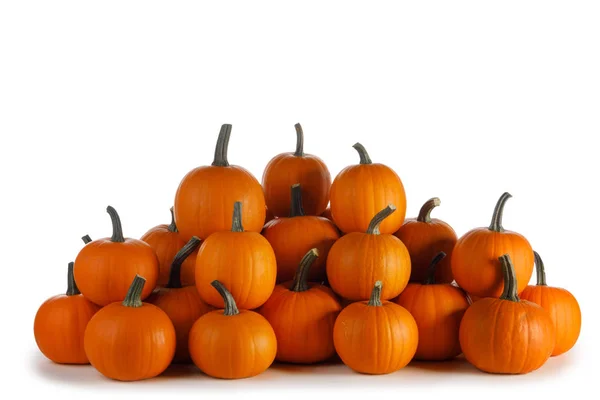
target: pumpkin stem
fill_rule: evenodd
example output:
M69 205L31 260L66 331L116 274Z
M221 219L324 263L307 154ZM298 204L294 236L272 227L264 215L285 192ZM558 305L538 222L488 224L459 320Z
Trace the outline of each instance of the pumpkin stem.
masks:
M368 306L382 306L381 298L382 282L380 281L376 281L373 289L371 293L369 303L368 301Z
M168 227L168 231L170 232L177 233L178 231L178 229L175 222L174 212L173 207L170 208L171 218L171 222L169 226Z
M86 234L86 235L81 238L83 240L84 244L87 244L91 242L92 240L90 236Z
M372 162L369 156L369 155L363 145L357 142L353 146L353 148L359 153L360 159L360 164L372 164Z
M303 131L301 126L298 122L295 126L297 137L296 150L294 154L295 156L299 157L303 157L304 155L303 148L304 140Z
M441 201L438 197L434 197L425 202L421 208L416 221L422 222L429 223L431 222L431 218L430 214L434 208L441 205Z
M200 239L194 235L178 252L174 258L172 262L168 282L166 286L168 288L182 288L181 277L181 267L183 263L198 247L200 243Z
M502 295L501 294L500 299L516 302L520 301L517 291L517 285L516 276L513 264L511 258L509 254L505 254L501 256L500 255L499 259L502 265L503 272L504 278L504 287Z
M505 192L499 199L495 207L493 215L489 229L496 232L504 232L504 229L502 225L502 220L504 208L506 201L512 197L511 193Z
M143 304L141 298L141 294L143 290L144 286L147 280L141 276L137 274L136 275L131 284L129 288L125 298L122 303L123 306L130 307L141 307Z
M303 209L302 200L301 187L299 183L291 185L291 200L290 213L290 217L305 216L305 213Z
M66 294L68 296L78 295L81 293L80 292L78 288L74 279L74 275L73 271L74 267L74 262L70 262L68 265L68 275L67 284L68 282Z
M427 275L423 283L425 285L431 284L435 284L435 274L437 265L440 261L446 257L446 253L442 251L440 251L433 259L430 264L428 268Z
M222 297L224 301L224 316L231 316L239 314L239 310L238 309L234 298L224 285L218 280L214 280L211 284L219 293Z
M382 210L377 213L371 220L367 230L367 234L376 234L376 235L380 234L379 227L383 220L392 214L396 210L396 206L392 204L388 204L388 206Z
M228 146L229 141L232 128L232 124L223 124L221 127L216 146L215 151L214 158L212 166L218 166L225 167L230 165L227 158Z
M536 284L539 286L547 286L546 279L545 269L543 261L537 251L534 251L534 256L536 272L536 276L537 280Z
M107 211L111 217L113 229L113 233L111 239L112 242L121 242L121 243L125 241L123 234L120 218L117 212L110 204L107 208Z
M315 247L306 253L303 257L296 272L293 282L291 286L290 290L294 292L301 292L305 291L309 289L308 282L308 275L310 268L314 261L318 258L319 254L318 250Z
M231 231L234 232L244 232L244 229L242 223L242 203L238 201L234 203L234 210L232 220L232 227Z

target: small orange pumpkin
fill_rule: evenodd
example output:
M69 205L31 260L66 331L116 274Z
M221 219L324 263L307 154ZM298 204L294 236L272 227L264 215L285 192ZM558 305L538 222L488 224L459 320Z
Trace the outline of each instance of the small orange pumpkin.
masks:
M84 333L88 322L101 307L91 302L81 295L78 289L73 276L73 262L68 264L67 285L66 294L56 295L46 300L39 308L34 319L34 335L37 346L44 356L55 363L64 364L89 364L83 345Z
M140 240L124 237L120 218L117 212L112 206L108 206L107 211L111 218L113 227L112 237L97 239L85 245L77 255L74 265L74 276L80 291L87 299L99 305L104 306L114 302L123 301L127 293L132 280L137 274L145 277L146 283L141 294L142 300L148 297L156 285L159 269L159 263L156 254L150 245Z
M249 310L238 310L234 297L221 282L215 281L211 284L223 298L224 309L212 311L200 317L191 328L189 336L189 350L194 364L203 372L212 377L224 379L237 379L246 378L258 375L268 369L275 359L277 351L277 340L273 329L267 320L259 313Z
M375 281L379 280L383 282L382 300L389 300L398 296L404 289L408 283L411 271L410 255L405 245L394 235L381 233L379 228L381 223L396 211L394 204L390 204L375 215L365 233L357 232L351 232L342 237L334 243L329 252L326 264L328 283L335 293L348 300L357 301L369 299Z
M381 300L382 282L376 281L369 301L354 302L343 309L338 316L335 323L333 337L336 350L343 363L355 371L364 374L388 374L404 368L413 358L417 350L419 337L417 324L412 315L403 307L393 302Z
M314 248L305 254L300 263L294 280L283 283L276 286L269 300L260 308L259 313L265 317L274 329L277 339L277 361L304 364L312 364L330 359L335 353L335 348L333 342L333 327L337 316L342 308L336 296L331 289L319 283L308 282L309 270L319 256L318 250Z
M459 338L462 350L466 359L477 368L488 373L511 374L524 374L536 370L546 363L553 351L556 339L555 329L551 318L547 311L535 303L520 299L517 293L518 285L514 267L509 254L499 256L504 276L504 290L499 298L482 298L471 305L463 315L459 331Z
M582 318L579 303L573 294L566 289L547 285L546 280L545 268L542 259L538 253L534 251L537 282L536 285L528 285L520 295L521 299L530 301L539 305L548 312L553 321L556 333L556 343L551 356L557 356L570 350L576 343L580 335Z

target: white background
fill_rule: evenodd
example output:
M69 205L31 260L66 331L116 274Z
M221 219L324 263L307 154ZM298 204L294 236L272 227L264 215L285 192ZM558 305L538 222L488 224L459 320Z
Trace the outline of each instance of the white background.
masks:
M394 396L493 398L568 393L597 379L598 337L598 185L597 137L600 129L600 4L596 1L362 1L303 1L295 2L267 1L102 1L4 1L0 7L0 95L2 251L4 278L2 297L1 370L3 394L15 389L34 396L70 398L173 397L224 396L271 398L323 395ZM342 366L311 368L275 367L255 379L227 382L212 380L193 370L172 371L155 380L123 384L104 379L92 368L60 367L45 360L34 345L33 317L42 300L66 290L66 267L82 246L81 235L110 236L109 203L120 212L126 236L138 237L155 224L167 223L177 184L189 169L211 162L220 124L233 123L229 161L247 168L260 179L264 166L276 153L295 150L294 123L301 122L305 132L305 151L324 158L333 175L359 158L351 146L360 140L374 160L393 166L404 182L408 197L408 216L415 216L423 201L437 195L443 202L433 215L452 224L460 235L474 227L487 225L497 198L506 190L514 196L507 205L503 225L526 235L545 260L549 284L570 289L579 299L583 315L583 331L575 348L527 376L488 376L461 362L439 366L412 365L390 376L361 377Z

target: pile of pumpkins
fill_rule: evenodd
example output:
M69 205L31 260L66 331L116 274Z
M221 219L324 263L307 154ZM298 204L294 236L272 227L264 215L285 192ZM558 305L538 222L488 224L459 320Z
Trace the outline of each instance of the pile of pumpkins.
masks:
M436 197L425 202L416 218L406 218L406 195L400 176L386 164L374 162L360 142L354 145L361 162L345 167L333 180L325 163L318 157L304 152L302 127L296 123L297 150L277 155L268 162L260 182L245 168L229 163L227 155L232 125L222 125L212 163L193 169L182 179L175 194L171 223L156 226L138 239L125 237L117 211L111 205L106 210L112 221L112 236L94 240L84 235L85 244L68 267L67 293L51 297L40 306L34 321L35 340L43 355L60 364L90 364L106 377L126 382L157 377L172 363L192 363L208 376L225 379L248 378L262 373L274 363L314 364L338 358L349 368L363 374L386 374L402 369L413 360L446 361L461 355L478 369L489 373L522 374L539 369L550 357L562 354L573 348L581 329L581 310L575 297L566 289L547 285L543 261L524 235L503 228L502 215L510 193L504 193L497 202L489 226L474 228L460 237L448 223L430 216L441 201ZM535 267L537 284L529 285Z

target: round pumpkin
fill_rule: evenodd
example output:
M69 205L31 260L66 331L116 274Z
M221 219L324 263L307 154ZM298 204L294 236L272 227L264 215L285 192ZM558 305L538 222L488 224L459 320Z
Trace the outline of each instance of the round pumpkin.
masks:
M365 232L369 226L372 216L389 204L394 204L397 211L380 225L380 233L392 234L398 230L404 222L406 211L406 196L404 187L400 178L394 170L385 164L372 162L365 148L359 142L353 146L360 155L360 163L348 166L338 173L331 185L330 196L330 205L331 213L334 223L343 233L360 232Z
M383 283L382 300L389 300L398 296L404 289L408 283L411 271L411 265L410 256L406 247L395 235L380 233L380 225L396 211L394 204L390 204L375 215L365 232L355 232L349 233L337 240L330 249L326 263L326 271L329 285L335 293L347 300L357 301L369 299L374 283L378 280Z
M409 252L411 259L411 273L410 282L421 282L427 277L427 273L430 262L439 252L444 252L447 256L440 261L436 268L436 281L440 283L451 283L454 279L452 273L450 261L452 252L458 239L456 232L449 224L442 220L435 218L431 218L431 213L433 209L441 204L440 198L434 197L423 204L417 217L415 218L408 218L395 234L405 245Z
M503 292L503 282L502 269L498 260L504 254L509 254L514 266L518 284L517 293L521 293L531 278L534 266L534 256L531 244L522 234L504 229L502 225L502 220L505 203L512 196L506 192L498 199L489 227L481 227L472 229L459 238L452 252L451 261L451 267L454 278L458 285L470 294L479 297L493 297L498 298Z
M518 284L514 266L509 253L499 257L504 277L504 290L499 298L482 298L471 305L464 314L459 331L459 339L465 359L477 368L488 373L509 374L524 374L539 369L550 357L554 349L556 337L554 325L548 312L539 305L529 301L520 299L517 292Z
M146 281L141 296L142 300L148 297L156 286L159 272L159 264L157 256L151 246L141 240L124 237L120 218L117 212L112 206L108 206L107 211L111 218L113 229L113 236L95 240L85 245L78 254L74 263L74 276L80 291L87 299L99 305L104 306L114 302L122 302L127 294L132 281L136 275L143 276Z
M554 324L556 335L556 343L551 356L557 356L567 352L575 345L580 335L582 319L580 306L574 295L566 289L558 287L548 286L546 282L546 277L544 264L542 259L538 253L534 251L536 274L536 285L528 285L520 295L521 299L530 301L539 305L548 312Z
M242 222L247 231L260 232L264 224L266 215L266 207L263 189L260 183L248 170L240 166L229 164L227 154L232 125L223 124L217 142L214 159L211 165L204 165L196 168L187 173L178 186L175 197L174 208L175 220L183 240L188 241L192 236L196 236L203 240L214 232L228 230L232 223L230 205L239 200L243 205L245 211Z

